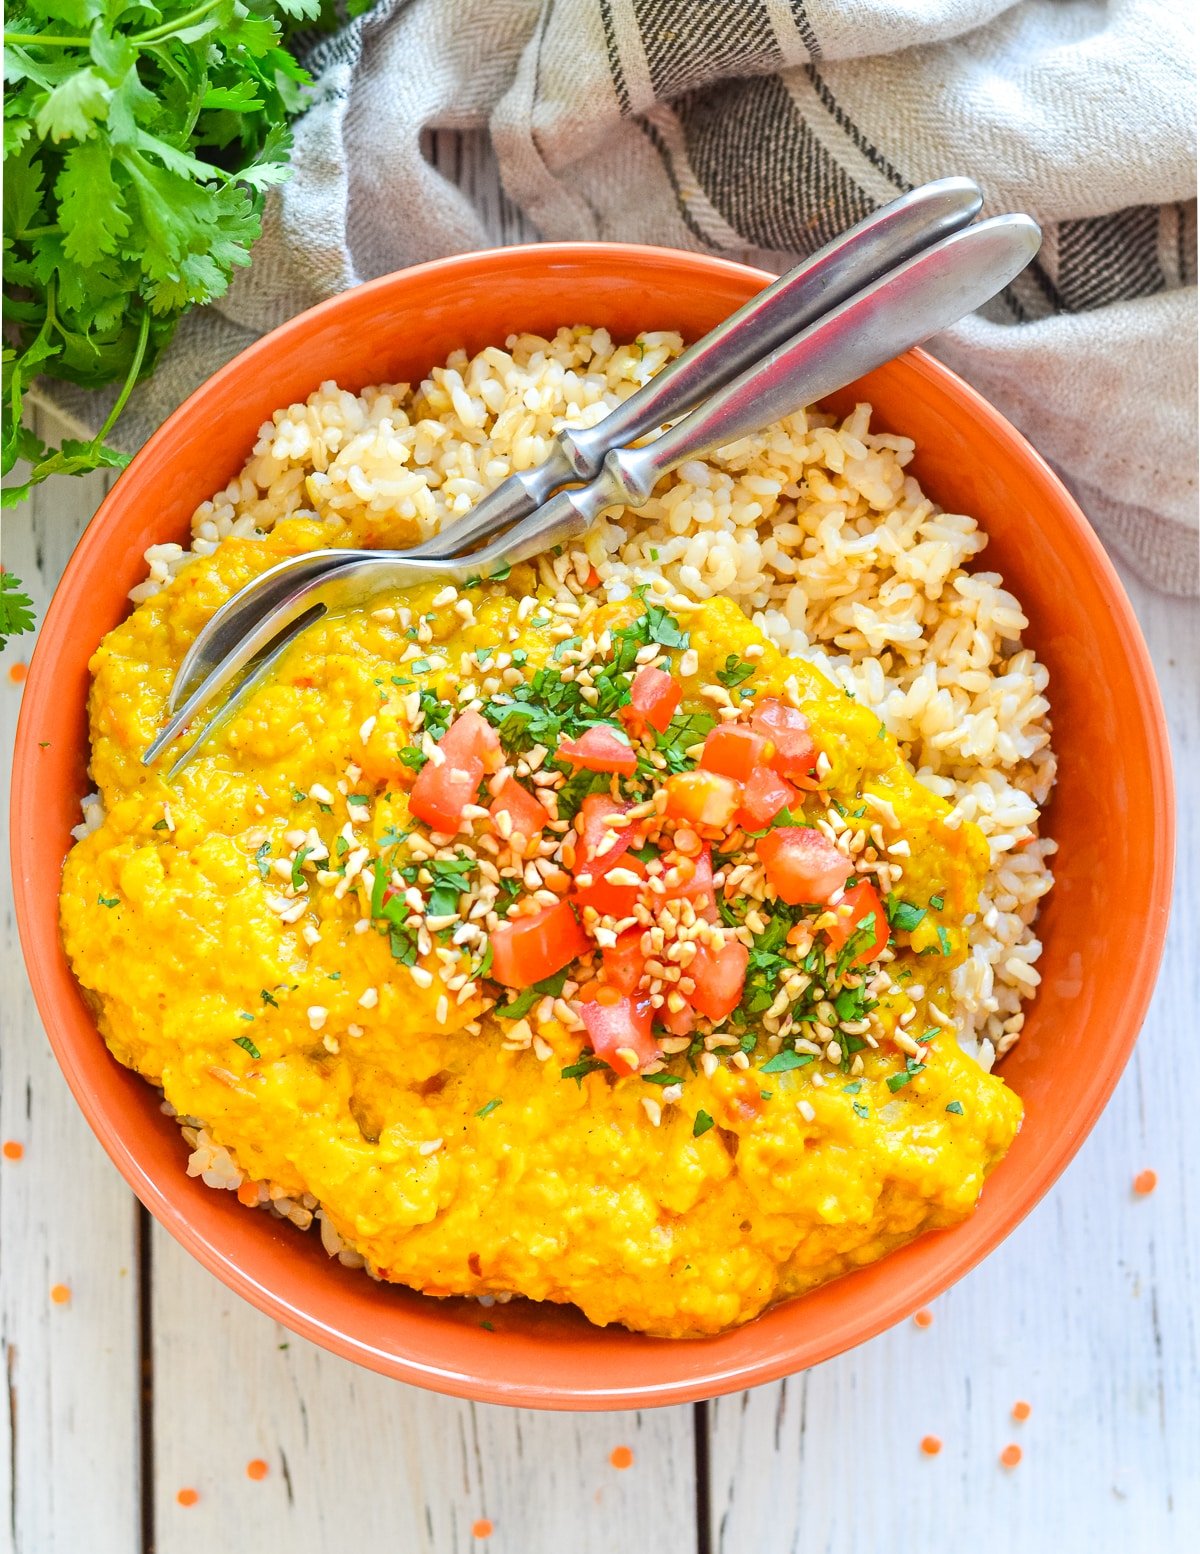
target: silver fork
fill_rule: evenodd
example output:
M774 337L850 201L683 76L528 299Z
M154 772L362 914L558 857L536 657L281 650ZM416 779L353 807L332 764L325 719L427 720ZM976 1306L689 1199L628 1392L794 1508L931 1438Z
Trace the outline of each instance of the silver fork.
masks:
M405 556L460 556L527 515L562 485L594 478L610 448L634 441L685 414L767 353L897 265L975 218L983 197L971 179L951 178L929 183L880 209L764 289L590 428L564 428L557 434L547 459L537 468L512 474L445 531L404 552ZM286 560L264 574L215 613L182 659L168 703L168 712L218 665L260 617L285 598L301 579L317 575L351 558L351 551L320 550Z
M771 351L655 439L636 447L609 447L599 474L583 485L559 491L506 534L473 554L447 557L368 551L330 553L338 559L319 575L292 575L288 591L249 627L181 705L142 757L147 764L248 665L249 673L228 701L203 725L166 775L171 780L256 689L298 635L326 613L361 605L376 596L435 579L458 583L489 575L583 535L603 510L616 506L641 507L663 475L683 463L730 444L818 400L949 326L1007 285L1033 257L1040 245L1040 228L1026 215L993 218L952 234L890 270ZM261 578L233 598L234 605L262 582Z

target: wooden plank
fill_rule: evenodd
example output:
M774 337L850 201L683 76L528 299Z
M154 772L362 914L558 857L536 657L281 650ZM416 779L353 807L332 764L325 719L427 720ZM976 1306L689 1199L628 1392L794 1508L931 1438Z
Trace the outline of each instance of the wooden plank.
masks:
M27 1554L130 1554L140 1542L137 1204L83 1120L50 1051L26 981L15 931L8 868L0 883L0 1138L23 1145L23 1159L0 1158L0 1337L8 1387L8 1406L0 1414L0 1545ZM38 487L31 501L5 513L2 552L4 566L22 578L41 613L77 539L107 487L104 475ZM7 815L10 757L21 691L8 671L29 657L31 638L16 638L0 659L0 810ZM51 1286L69 1286L71 1299L61 1306L50 1299ZM42 436L58 436L55 426L39 421Z
M401 1550L406 1554L441 1554L470 1547L474 1523L487 1518L495 1528L485 1547L496 1554L601 1554L637 1546L686 1551L695 1547L692 1409L682 1408L602 1415L542 1413L472 1404L425 1393L355 1367L293 1335L224 1289L156 1226L153 1245L156 1515L158 1554L210 1554L211 1549L288 1550L288 1554L323 1554L346 1545ZM633 1449L633 1466L618 1471L608 1459L618 1445ZM267 1476L255 1482L246 1471L255 1458L267 1463ZM197 1490L196 1504L180 1506L179 1489Z
M358 1369L288 1333L219 1286L156 1226L153 1242L154 1514L159 1554L231 1548L322 1554L349 1541L425 1554L469 1547L473 1524L485 1518L495 1524L487 1548L524 1554L595 1554L645 1541L652 1547L689 1550L695 1543L693 1410L685 1408L605 1415L555 1415L474 1405L420 1392ZM429 160L475 202L495 243L531 241L536 235L504 194L483 134L434 131L425 139ZM608 1457L616 1446L630 1446L635 1460L628 1470L615 1470ZM268 1462L267 1478L252 1482L245 1467L253 1458ZM185 1508L176 1500L180 1488L197 1489L199 1501Z
M1168 599L1126 579L1153 653L1169 715L1179 787L1180 867L1167 957L1151 1013L1134 1058L1095 1131L1055 1190L995 1254L937 1303L927 1331L906 1323L861 1349L788 1382L719 1401L711 1407L711 1542L719 1554L870 1553L893 1544L899 1516L903 1545L929 1554L958 1553L965 1531L983 1549L1046 1548L1050 1529L1066 1550L1173 1549L1189 1547L1200 1513L1195 1451L1200 1437L1200 1371L1193 1297L1200 1257L1195 1128L1190 1112L1200 1079L1194 1012L1200 1003L1200 883L1195 866L1200 852L1200 730L1195 689L1200 653L1200 614L1192 601ZM1134 1197L1131 1178L1145 1166L1157 1170L1161 1184L1151 1197ZM1010 1441L1025 1449L1020 1467L1006 1472L997 1457ZM940 1456L923 1457L919 1443L926 1433L943 1439ZM1020 1398L1033 1406L1026 1424L1013 1423L1010 1408Z

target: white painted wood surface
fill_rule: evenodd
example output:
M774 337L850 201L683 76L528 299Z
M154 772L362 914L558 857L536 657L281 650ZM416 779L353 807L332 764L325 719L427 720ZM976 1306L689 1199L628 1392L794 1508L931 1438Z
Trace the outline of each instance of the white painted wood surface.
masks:
M0 1414L0 1549L17 1554L324 1554L347 1544L402 1554L444 1554L473 1547L501 1554L597 1554L643 1548L674 1554L864 1554L1012 1549L1183 1554L1200 1522L1200 1371L1194 1291L1200 1271L1200 1144L1192 1113L1200 1080L1195 1011L1200 1007L1200 713L1200 609L1130 584L1168 703L1180 786L1180 871L1170 945L1155 1004L1135 1057L1097 1128L1055 1192L983 1266L937 1303L927 1331L907 1324L812 1373L705 1406L608 1415L543 1415L445 1400L365 1373L289 1334L227 1292L141 1212L77 1114L34 1013L16 947L7 874L0 903L0 1137L24 1143L23 1160L0 1160L0 1324L11 1406ZM60 481L5 517L2 556L44 602L104 484ZM478 201L498 242L529 235L505 203L473 139L436 137L430 155ZM19 692L6 670L29 650L20 639L0 662L0 743L5 784ZM1160 1173L1157 1192L1136 1200L1131 1179L1145 1165ZM998 1452L1013 1440L1025 1449L1015 1472L999 1467ZM608 1460L614 1446L633 1448L633 1466L620 1472ZM918 1449L926 1433L945 1443L934 1459ZM1009 1416L1018 1397L1034 1410L1024 1425ZM50 1301L53 1283L71 1286L68 1305ZM245 1470L257 1457L269 1468L258 1483ZM494 1524L486 1543L472 1534L480 1518ZM199 1492L194 1506L177 1503L181 1487Z

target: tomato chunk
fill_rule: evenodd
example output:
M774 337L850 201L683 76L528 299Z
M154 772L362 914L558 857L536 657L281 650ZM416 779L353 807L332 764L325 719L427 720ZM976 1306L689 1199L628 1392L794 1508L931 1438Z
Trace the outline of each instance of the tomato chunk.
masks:
M586 1027L594 1052L620 1076L629 1076L659 1057L659 1050L651 1033L652 1011L648 998L636 998L618 993L614 988L597 987L594 996L580 1003L580 1014Z
M800 791L769 767L759 767L744 784L741 807L736 817L739 824L750 830L758 830L768 825L782 809L801 803Z
M494 822L498 823L500 814L508 815L509 834L519 833L528 840L540 836L549 818L546 810L533 794L511 776L489 806L489 810Z
M719 1022L727 1018L741 1001L749 957L749 950L737 940L729 939L717 952L702 944L688 967L687 974L695 981L695 990L691 996L693 1006L712 1021Z
M732 821L740 802L741 785L729 777L713 771L698 768L691 771L673 774L666 779L666 813L674 818L694 824L724 830Z
M630 846L633 836L633 826L617 827L609 823L611 816L622 816L633 807L632 802L613 798L607 793L589 794L583 801L575 821L575 828L579 839L576 872L593 872L590 866L596 860L604 870L611 867ZM616 842L601 855L597 852L609 831L615 834Z
M655 1012L655 1020L670 1034L676 1036L689 1036L696 1025L696 1011L689 1004L677 1012L664 1005Z
M623 994L631 994L641 980L646 958L641 951L642 929L632 928L620 933L615 945L602 949L602 963L605 983Z
M409 796L409 807L412 814L438 832L452 834L460 828L464 806L474 801L485 770L479 757L464 755L446 759L440 765L429 760L417 776Z
M681 700L682 688L670 674L647 664L639 670L630 687L630 702L620 710L621 719L636 733L641 733L647 725L660 733L666 730Z
M719 773L742 783L748 782L754 772L766 765L769 740L765 734L745 724L737 723L723 723L712 729L707 736L699 764L702 769Z
M876 888L869 881L863 880L846 890L834 911L837 921L825 930L829 943L838 952L859 929L859 924L869 922L871 938L850 964L854 966L864 966L875 960L887 945L890 930L886 914Z
M642 883L646 877L646 866L638 859L626 854L613 865L607 866L607 855L589 871L592 881L590 885L576 885L574 899L580 908L591 907L599 913L617 918L626 917L632 913L642 891ZM638 883L622 884L613 882L610 875L612 869L624 869L637 876ZM598 872L601 866L605 867L605 873Z
M682 878L678 884L666 888L663 899L689 898L700 915L709 917L709 908L715 913L715 903L711 851L706 847L696 859L675 857L672 865L679 868Z
M480 760L487 773L496 772L504 762L498 733L477 711L468 710L456 716L437 745L455 764L462 765L462 758L473 757Z
M598 724L588 727L578 740L564 740L557 746L557 756L577 768L602 772L612 772L629 775L636 771L637 758L628 741L611 728Z
M526 988L552 975L588 951L590 944L569 903L562 901L541 912L520 917L501 924L490 935L493 960L491 975L494 980L515 989Z
M755 709L751 717L751 726L773 742L775 749L767 758L776 772L785 777L808 777L812 770L817 756L816 747L809 731L808 719L800 712L777 698L765 698Z
M853 871L853 864L824 835L815 829L799 827L782 827L770 832L756 842L756 850L766 868L767 878L781 899L788 904L824 903L842 886Z

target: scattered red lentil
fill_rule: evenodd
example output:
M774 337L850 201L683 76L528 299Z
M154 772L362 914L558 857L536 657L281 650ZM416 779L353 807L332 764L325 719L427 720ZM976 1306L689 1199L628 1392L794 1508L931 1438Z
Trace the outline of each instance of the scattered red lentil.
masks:
M1133 1181L1133 1191L1138 1195L1144 1196L1152 1193L1157 1185L1157 1173L1151 1169L1145 1169L1137 1174Z
M920 1445L922 1453L930 1456L934 1456L940 1453L943 1443L939 1437L932 1435L927 1435L922 1438Z
M489 1518L480 1518L473 1523L472 1528L472 1535L478 1539L485 1539L491 1535L494 1529L494 1524Z
M1031 1413L1031 1405L1025 1401L1018 1401L1013 1404L1012 1413L1013 1419L1020 1422L1027 1420Z
M186 1487L179 1490L176 1497L178 1504L185 1507L189 1507L196 1504L199 1498L198 1492L194 1488Z
M263 1480L267 1475L269 1470L267 1462L261 1459L252 1459L247 1465L246 1472L248 1477L253 1480Z
M630 1447L622 1445L614 1448L610 1454L610 1462L613 1467L620 1470L628 1469L633 1464L634 1454Z
M23 662L15 662L9 667L8 676L11 682L15 685L21 684L27 679L28 668L27 664Z
M1000 1454L1000 1463L1007 1469L1015 1468L1020 1462L1023 1454L1020 1446L1014 1443L1006 1446Z
M4 1158L13 1161L19 1161L24 1156L24 1146L21 1142L14 1140L6 1140L1 1147Z
M58 1283L51 1287L50 1293L50 1297L53 1302L60 1305L68 1303L71 1297L71 1291L69 1285Z
M933 1324L933 1312L928 1308L921 1308L914 1315L913 1320L915 1325L919 1328L927 1328Z

